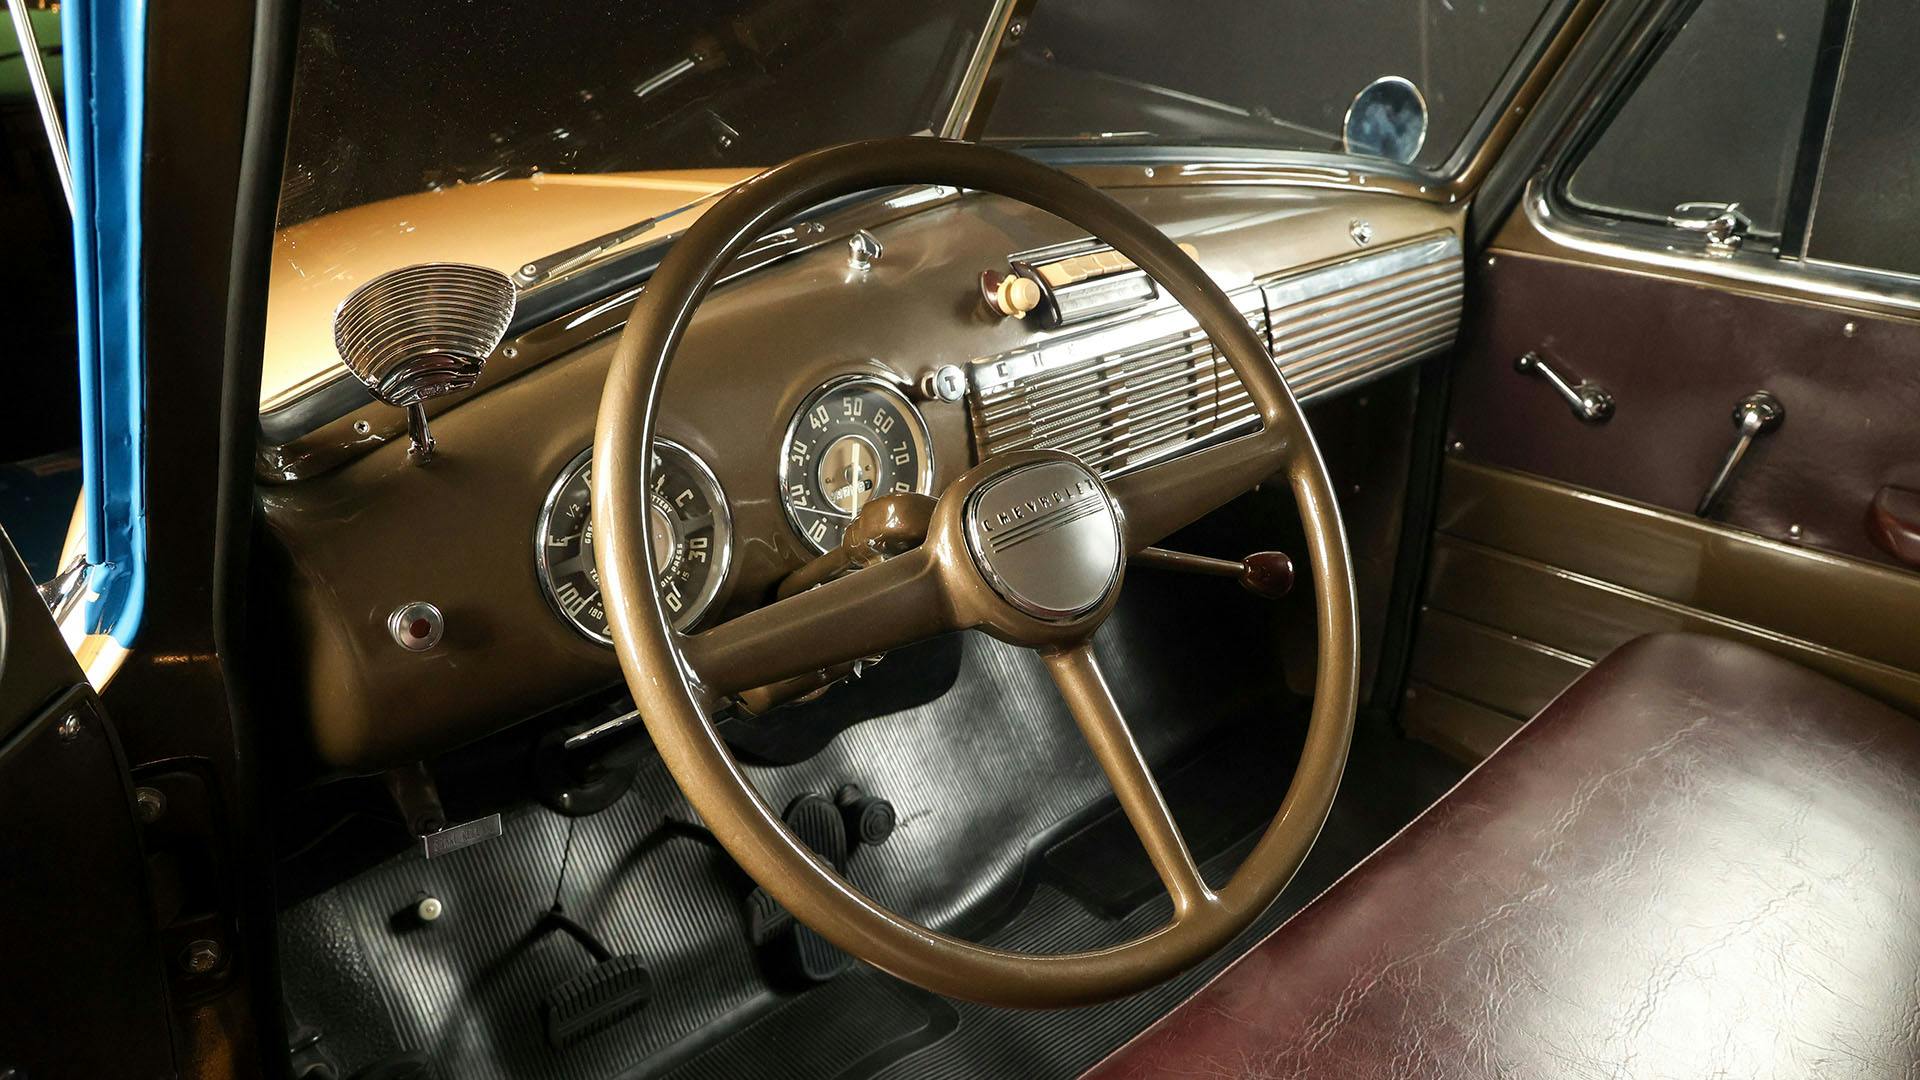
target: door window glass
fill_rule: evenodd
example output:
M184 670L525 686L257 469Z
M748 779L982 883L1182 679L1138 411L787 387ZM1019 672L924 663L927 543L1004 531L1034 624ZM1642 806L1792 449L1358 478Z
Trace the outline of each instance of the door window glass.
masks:
M1913 0L1859 0L1848 40L1805 250L1810 258L1910 274L1920 274L1920 65L1916 65L1915 45L1920 42L1920 5Z
M1569 177L1566 194L1578 207L1602 213L1661 221L1681 202L1739 203L1758 233L1779 235L1785 219L1827 7L1821 0L1703 0Z

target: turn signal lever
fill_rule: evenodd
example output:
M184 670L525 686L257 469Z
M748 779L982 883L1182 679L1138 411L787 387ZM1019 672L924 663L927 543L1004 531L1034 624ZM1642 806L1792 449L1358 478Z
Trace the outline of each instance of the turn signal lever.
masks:
M921 494L888 495L869 501L847 528L841 545L793 571L776 589L776 598L783 600L860 568L908 551L925 540L937 499ZM810 699L841 680L859 675L882 658L874 656L756 688L733 696L733 706L744 715L757 716L779 706Z
M1267 599L1280 599L1289 593L1294 583L1294 569L1290 557L1283 552L1271 551L1256 552L1239 561L1202 556L1149 546L1134 554L1130 561L1132 565L1217 576L1233 577L1249 592Z
M886 495L869 501L847 528L841 545L796 570L781 582L776 592L777 599L786 599L838 577L850 571L907 551L925 540L937 499L923 494Z

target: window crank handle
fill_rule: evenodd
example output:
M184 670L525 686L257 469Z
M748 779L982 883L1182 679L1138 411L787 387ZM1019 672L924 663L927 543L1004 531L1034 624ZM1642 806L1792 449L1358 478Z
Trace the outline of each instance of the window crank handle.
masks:
M1695 513L1701 517L1709 516L1733 474L1757 437L1774 431L1784 419L1784 406L1778 398L1762 389L1747 396L1736 405L1733 416L1738 435L1697 506Z

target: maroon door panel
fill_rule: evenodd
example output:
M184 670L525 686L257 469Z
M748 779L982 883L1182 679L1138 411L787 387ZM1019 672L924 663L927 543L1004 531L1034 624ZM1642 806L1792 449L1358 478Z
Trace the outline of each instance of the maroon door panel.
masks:
M1920 490L1920 324L1695 285L1643 274L1503 252L1475 267L1468 298L1476 314L1463 338L1455 375L1449 438L1465 458L1524 471L1691 514L1739 434L1733 416L1736 403L1757 389L1772 392L1785 407L1778 429L1757 438L1712 511L1714 519L1777 539L1792 539L1831 551L1904 566L1870 534L1874 502L1884 488ZM1516 371L1514 360L1533 350L1569 380L1595 383L1614 396L1614 415L1600 425L1580 421L1544 379Z

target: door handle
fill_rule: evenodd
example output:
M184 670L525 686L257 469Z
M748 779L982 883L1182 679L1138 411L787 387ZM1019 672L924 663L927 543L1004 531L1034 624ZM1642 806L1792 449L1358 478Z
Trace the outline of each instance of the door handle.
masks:
M1732 418L1738 433L1735 441L1699 502L1695 512L1697 516L1708 517L1735 471L1757 437L1776 430L1784 419L1784 405L1771 393L1761 390L1744 397L1736 406Z
M1544 379L1567 404L1575 416L1584 422L1595 424L1605 423L1614 414L1615 404L1612 394L1596 384L1582 380L1575 385L1551 366L1537 352L1529 351L1515 361L1515 371Z

